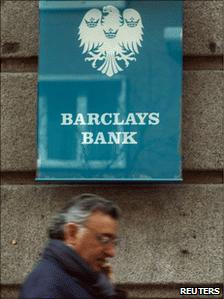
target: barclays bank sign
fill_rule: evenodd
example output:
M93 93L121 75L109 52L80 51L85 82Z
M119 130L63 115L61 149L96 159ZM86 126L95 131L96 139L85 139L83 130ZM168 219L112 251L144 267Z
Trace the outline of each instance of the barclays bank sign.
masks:
M182 1L139 0L127 1L63 1L41 0L40 5L40 40L38 86L38 161L37 180L88 181L181 181L181 107L182 85Z

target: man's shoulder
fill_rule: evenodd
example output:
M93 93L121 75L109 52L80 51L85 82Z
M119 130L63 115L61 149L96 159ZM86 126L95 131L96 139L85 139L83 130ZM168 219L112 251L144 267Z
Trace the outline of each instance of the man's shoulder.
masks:
M83 298L88 299L93 299L80 284L78 278L72 277L56 264L49 261L42 260L34 269L25 281L22 287L20 299L29 298L70 298L79 299Z
M38 263L28 277L26 281L35 280L36 283L40 281L44 281L46 282L53 279L55 282L63 280L64 279L62 278L67 279L68 275L57 263L54 263L50 261L43 259Z

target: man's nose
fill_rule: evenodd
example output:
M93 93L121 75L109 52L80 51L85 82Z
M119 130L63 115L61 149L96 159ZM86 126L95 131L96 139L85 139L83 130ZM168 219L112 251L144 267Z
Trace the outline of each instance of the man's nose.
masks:
M111 257L111 258L115 256L116 254L116 248L115 244L110 244L110 245L106 247L104 251L107 256L107 257Z

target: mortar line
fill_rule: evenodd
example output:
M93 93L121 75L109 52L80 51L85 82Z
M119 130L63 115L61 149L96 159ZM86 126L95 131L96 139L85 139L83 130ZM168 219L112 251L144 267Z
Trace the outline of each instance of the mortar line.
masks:
M223 70L224 68L224 62L223 57L222 55L216 56L203 56L185 55L183 58L183 69L186 70L198 71L207 70ZM3 73L8 72L17 73L24 72L31 72L36 73L38 69L38 57L34 56L35 57L13 57L9 58L5 57L1 58L1 70Z
M82 186L80 185L89 186L96 186L100 188L102 185L103 189L106 186L113 188L115 186L122 188L123 185L125 189L128 186L135 188L141 187L148 187L157 185L162 186L168 184L168 182L166 183L158 184L158 182L131 182L133 183L127 182L99 182L101 183L93 182L58 182L60 181L54 182L35 182L35 175L36 177L35 171L24 171L20 172L18 171L12 172L6 171L1 173L1 181L2 185L33 185L37 186L46 185L55 185ZM223 170L183 170L183 182L177 183L172 183L172 185L177 184L175 185L196 184L223 184L224 181L223 176Z

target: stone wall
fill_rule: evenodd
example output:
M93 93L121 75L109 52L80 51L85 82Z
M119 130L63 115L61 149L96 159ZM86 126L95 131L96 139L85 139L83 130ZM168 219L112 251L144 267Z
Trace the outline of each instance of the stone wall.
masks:
M57 209L64 205L69 198L82 192L94 192L116 201L125 212L121 224L121 232L122 239L114 265L117 282L128 290L131 298L179 298L179 286L220 286L223 282L223 138L222 130L223 80L223 0L200 1L194 0L185 0L184 15L184 65L183 126L183 171L184 181L180 184L90 184L86 185L72 184L63 185L36 183L35 178L36 159L35 144L38 44L38 1L31 0L23 1L1 0L1 48L2 64L1 85L2 105L1 130L2 144L1 148L2 164L2 223L1 227L2 259L1 265L2 279L2 298L16 298L20 285L37 260L46 239L45 230L50 217Z

